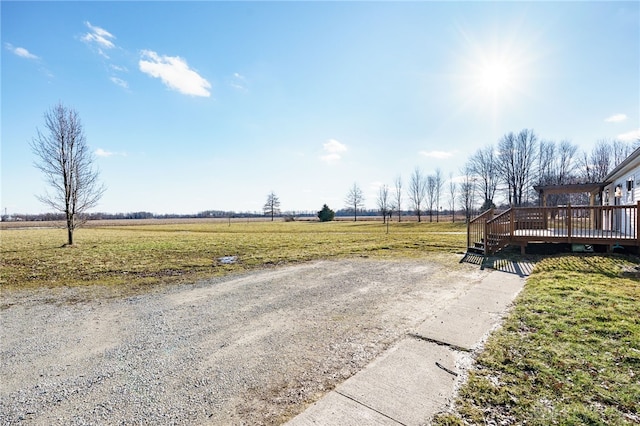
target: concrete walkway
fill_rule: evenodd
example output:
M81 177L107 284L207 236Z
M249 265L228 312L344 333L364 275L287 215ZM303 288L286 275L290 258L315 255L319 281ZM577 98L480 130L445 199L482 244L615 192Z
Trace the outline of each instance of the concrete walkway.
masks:
M291 426L310 425L423 425L429 423L433 415L447 408L453 399L456 387L462 379L462 371L471 359L469 352L484 340L490 331L499 325L506 310L524 285L524 274L492 271L481 281L447 307L426 320L413 332L358 373L347 380L287 424Z

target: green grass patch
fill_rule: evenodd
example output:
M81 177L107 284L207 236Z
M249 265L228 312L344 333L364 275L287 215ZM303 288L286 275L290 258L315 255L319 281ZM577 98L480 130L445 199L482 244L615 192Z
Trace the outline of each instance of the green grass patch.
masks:
M66 237L64 229L25 229L0 231L0 288L7 289L66 286L106 285L132 289L160 283L169 283L222 275L238 271L319 259L356 256L364 256L388 258L419 257L428 253L441 252L449 253L462 251L465 245L466 229L463 223L391 223L388 234L381 222L253 222L228 224L224 221L217 223L207 222L199 223L128 226L112 226L79 229L75 235L76 247L62 247ZM238 256L238 263L231 265L220 264L217 259L224 256Z
M454 413L436 416L436 425L471 424L584 425L613 425L638 424L640 419L640 281L636 278L624 278L621 269L636 266L633 259L611 256L564 256L542 260L537 264L513 310L501 329L491 336L459 394Z

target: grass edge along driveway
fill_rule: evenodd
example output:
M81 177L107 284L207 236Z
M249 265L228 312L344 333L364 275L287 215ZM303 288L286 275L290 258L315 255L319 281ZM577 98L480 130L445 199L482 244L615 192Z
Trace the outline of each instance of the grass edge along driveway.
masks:
M619 425L640 423L640 280L623 270L636 270L638 259L610 256L560 256L545 259L538 263L502 327L492 335L479 355L466 383L461 388L452 413L441 413L434 419L436 425L488 424L567 425Z

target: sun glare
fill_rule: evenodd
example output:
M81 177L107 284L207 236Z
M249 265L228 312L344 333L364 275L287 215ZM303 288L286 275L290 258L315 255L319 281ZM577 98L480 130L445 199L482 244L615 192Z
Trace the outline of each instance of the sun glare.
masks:
M499 96L506 95L513 85L513 73L508 64L503 61L497 60L496 61L488 62L479 67L476 78L478 87L483 93L495 96Z

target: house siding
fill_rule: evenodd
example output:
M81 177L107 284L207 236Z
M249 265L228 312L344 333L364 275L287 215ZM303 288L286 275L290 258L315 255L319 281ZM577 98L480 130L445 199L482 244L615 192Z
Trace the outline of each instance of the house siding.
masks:
M604 205L619 206L635 206L640 198L640 150L636 150L626 161L610 173L605 180L608 184L603 188L602 199ZM612 222L613 226L613 231L623 231L635 235L637 219L636 220L637 210L626 209L623 211L618 211L614 213L616 216ZM621 192L619 197L615 197L615 190L619 185ZM628 182L631 182L632 189L628 190Z

